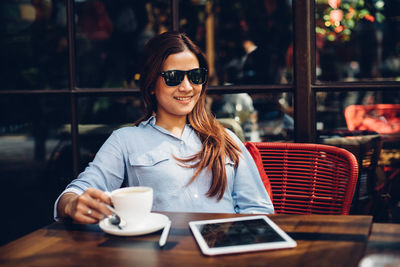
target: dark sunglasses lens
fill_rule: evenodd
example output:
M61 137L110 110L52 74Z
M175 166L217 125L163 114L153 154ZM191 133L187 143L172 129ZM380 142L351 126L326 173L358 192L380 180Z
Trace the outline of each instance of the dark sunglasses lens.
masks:
M162 75L167 86L176 86L180 84L184 79L185 73L187 73L188 79L189 79L191 83L198 85L204 84L206 82L207 78L207 70L203 68L196 68L198 69L193 69L189 71L173 70L163 72Z
M167 86L176 86L180 84L183 80L185 74L183 71L179 71L174 70L170 71L166 71L163 77Z
M200 85L205 83L207 78L207 73L205 69L199 68L198 69L194 69L189 71L188 73L188 77L189 79L193 84Z

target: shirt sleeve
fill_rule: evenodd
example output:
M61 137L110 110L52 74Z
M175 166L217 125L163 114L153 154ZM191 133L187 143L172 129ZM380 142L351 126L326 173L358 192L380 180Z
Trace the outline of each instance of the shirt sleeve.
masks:
M274 208L271 200L265 188L256 165L253 159L242 142L231 132L228 130L231 136L235 140L242 152L240 157L239 164L236 170L233 189L233 198L235 202L235 210L237 213L258 214L274 214Z
M72 192L79 195L86 191L89 188L95 188L104 191L111 191L121 186L124 179L125 171L125 163L123 149L120 139L117 133L115 131L105 142L97 153L94 159L78 177L70 183L57 199L54 205L54 218L56 221L60 220L57 211L58 203L62 195L68 192Z

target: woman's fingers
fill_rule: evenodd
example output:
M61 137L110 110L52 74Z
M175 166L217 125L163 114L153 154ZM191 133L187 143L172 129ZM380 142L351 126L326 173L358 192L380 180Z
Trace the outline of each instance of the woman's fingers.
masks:
M107 194L100 190L92 188L89 188L86 192L90 195L90 199L88 205L89 208L93 208L94 212L92 217L99 218L97 219L102 219L104 215L110 216L112 213L107 207L105 204L111 205L111 200L109 196Z
M88 193L92 198L97 199L107 204L111 204L111 199L109 195L102 191L94 188L88 188L85 193Z
M89 196L86 195L82 195L78 201L77 210L77 214L75 215L81 215L81 218L85 220L86 222L89 217L91 219L92 223L97 222L102 219L104 218L103 212L99 211L98 205L100 204L97 200L93 199Z
M99 220L95 218L91 217L91 215L86 215L83 213L78 212L78 213L75 214L74 219L76 222L80 223L89 224L93 224L98 222Z
M75 221L82 223L96 223L100 220L104 218L104 215L111 215L112 213L106 206L105 204L111 204L111 199L107 194L100 190L92 188L88 188L82 195L76 197L71 204L70 215Z

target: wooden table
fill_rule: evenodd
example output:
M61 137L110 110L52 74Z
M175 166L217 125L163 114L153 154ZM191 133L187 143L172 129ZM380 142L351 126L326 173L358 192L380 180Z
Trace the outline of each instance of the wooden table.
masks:
M368 244L367 246L366 255L377 253L387 253L400 255L400 224L376 223L372 224L372 229Z
M0 248L0 266L147 266L285 266L341 266L357 266L359 261L364 255L367 245L372 223L372 216L305 215L274 215L268 216L298 242L297 248L271 251L255 252L211 257L202 255L193 237L188 225L188 221L243 216L232 214L175 213L163 213L171 219L172 225L168 241L165 247L159 249L158 242L161 231L143 236L129 237L119 237L106 234L96 225L80 225L68 223L54 223L14 241ZM380 225L375 226L380 229ZM399 236L397 231L397 241Z

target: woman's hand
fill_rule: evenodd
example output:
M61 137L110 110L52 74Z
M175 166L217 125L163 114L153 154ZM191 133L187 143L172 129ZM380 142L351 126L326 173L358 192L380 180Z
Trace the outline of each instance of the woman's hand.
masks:
M65 193L61 198L58 205L59 217L65 217L69 216L75 221L79 223L91 224L96 223L103 219L105 214L107 216L113 213L107 208L105 204L111 204L111 200L108 194L100 190L93 188L88 188L82 195L78 195L74 193Z

